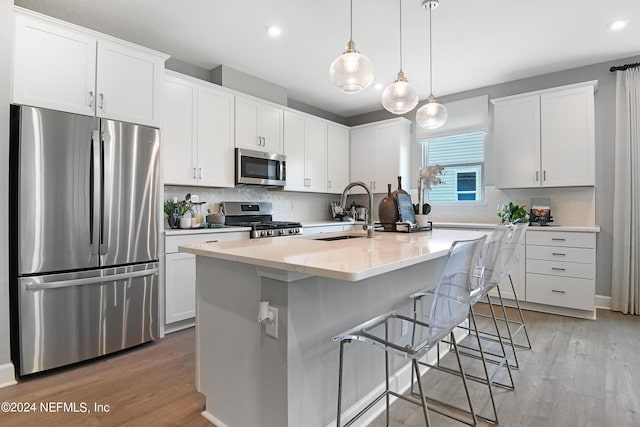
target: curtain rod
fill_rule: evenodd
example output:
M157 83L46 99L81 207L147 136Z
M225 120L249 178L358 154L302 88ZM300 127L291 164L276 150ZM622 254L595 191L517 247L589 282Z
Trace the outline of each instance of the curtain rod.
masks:
M627 64L620 66L614 66L610 68L610 72L620 71L624 71L630 68L633 68L640 67L640 61L639 63Z

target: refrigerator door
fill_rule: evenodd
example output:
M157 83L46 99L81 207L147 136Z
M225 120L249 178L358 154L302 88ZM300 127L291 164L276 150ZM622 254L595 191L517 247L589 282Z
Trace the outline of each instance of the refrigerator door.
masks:
M109 266L157 260L157 237L158 233L157 220L157 185L159 161L159 133L157 129L126 123L107 120L101 120L102 148L102 175L103 180L101 229L100 236L100 266Z
M156 339L159 333L158 312L158 263L41 276L19 278L20 374L24 375L69 364L103 355Z
M20 116L18 135L11 134L12 144L19 144L19 156L17 205L12 209L17 209L18 235L18 275L98 267L98 245L97 238L98 224L94 223L95 212L91 202L94 195L94 168L97 164L91 161L92 151L92 136L98 128L98 122L95 118L43 109L13 105L10 114Z

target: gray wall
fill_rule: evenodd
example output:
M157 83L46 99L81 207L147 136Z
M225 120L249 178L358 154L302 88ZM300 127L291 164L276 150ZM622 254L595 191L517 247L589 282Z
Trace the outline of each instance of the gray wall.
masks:
M175 58L169 58L165 64L165 68L193 77L210 82L276 103L313 115L342 124L348 123L346 118L337 114L327 111L288 97L286 88L255 77L250 75L223 65L217 67L211 70L207 70L203 68L187 63Z
M9 136L9 112L13 34L13 1L0 1L0 42L0 172L0 200L8 201L8 178ZM8 220L0 221L0 359L0 365L10 363L9 312L9 302L8 291L9 287L8 270ZM0 386L4 379L0 378Z
M481 95L488 94L490 99L597 79L599 86L595 96L596 188L596 223L601 229L597 241L597 275L596 294L604 296L611 296L611 263L613 220L613 212L611 208L613 203L614 134L615 100L615 73L608 72L611 66L639 62L640 56L636 56L529 78L441 97L437 100L444 103ZM391 113L381 110L348 118L347 124L351 126L394 117ZM493 140L491 132L487 138L485 165L486 184L493 184L494 169L493 158ZM415 175L420 161L420 147L416 144L412 144L411 159L412 163L411 176ZM415 117L415 110L404 117L413 121ZM490 114L492 118L493 108L490 104Z

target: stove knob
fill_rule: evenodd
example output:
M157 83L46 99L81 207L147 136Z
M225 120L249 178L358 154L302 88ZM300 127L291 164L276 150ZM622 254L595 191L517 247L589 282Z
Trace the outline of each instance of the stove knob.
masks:
M263 229L261 232L260 230L260 235L261 237L266 236L266 233Z
M297 234L300 232L299 228L296 228L292 231Z
M278 232L278 234L282 235L285 234L286 230L282 229L281 228Z
M273 236L273 230L267 230L267 235L269 236Z

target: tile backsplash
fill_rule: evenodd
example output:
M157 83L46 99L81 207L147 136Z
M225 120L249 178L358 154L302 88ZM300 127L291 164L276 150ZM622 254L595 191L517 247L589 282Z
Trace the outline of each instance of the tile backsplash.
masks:
M331 214L330 201L339 199L339 195L333 195L313 193L286 192L279 190L269 190L264 187L252 186L240 186L233 188L214 188L198 187L164 186L164 201L175 197L182 201L187 193L198 194L200 202L206 202L206 206L213 212L217 212L220 201L272 201L274 212L273 219L281 221L292 221L307 222L331 220Z
M532 198L550 198L554 225L573 226L588 226L597 225L595 219L595 187L500 190L488 185L485 189L485 203L470 206L448 205L433 205L430 220L437 222L453 222L498 223L497 207L510 201L525 206L528 212ZM213 212L217 211L219 202L224 201L272 201L274 210L274 220L307 222L331 220L330 202L340 200L340 194L303 193L274 190L253 186L241 186L234 188L213 188L164 186L164 200L170 199L175 196L181 201L187 193L197 194L202 202L207 202L207 206ZM366 195L350 195L347 204L352 201L365 206L368 202ZM377 193L374 197L374 219L378 218L378 205L385 195ZM417 201L417 190L409 190L413 200Z

